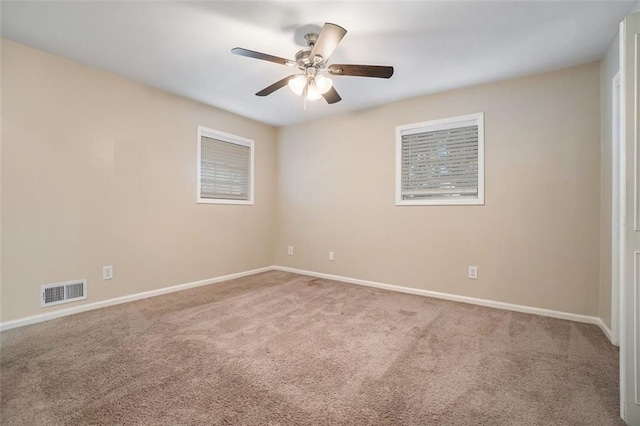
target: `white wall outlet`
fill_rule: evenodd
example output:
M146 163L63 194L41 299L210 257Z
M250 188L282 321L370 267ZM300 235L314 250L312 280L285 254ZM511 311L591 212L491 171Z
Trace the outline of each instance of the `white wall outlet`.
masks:
M468 269L468 278L477 280L478 278L478 267L476 266L469 266Z
M294 253L294 247L292 246L288 246L287 254L290 256L292 256Z
M329 261L334 261L335 259L334 253L333 251L329 251Z
M113 266L109 265L110 266L103 266L103 280L109 280L113 278Z

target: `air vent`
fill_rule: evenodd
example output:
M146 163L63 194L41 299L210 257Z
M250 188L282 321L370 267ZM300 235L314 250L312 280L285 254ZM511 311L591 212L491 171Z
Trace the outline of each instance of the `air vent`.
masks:
M85 299L87 298L87 283L85 278L81 280L77 280L59 283L41 285L41 307L50 306Z

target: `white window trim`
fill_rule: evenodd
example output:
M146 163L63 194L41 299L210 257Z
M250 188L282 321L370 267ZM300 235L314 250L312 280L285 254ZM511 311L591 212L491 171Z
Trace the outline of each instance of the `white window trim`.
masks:
M472 114L404 125L396 126L396 206L443 205L484 205L484 112ZM466 122L478 125L478 194L477 198L454 199L438 199L402 200L402 133L411 130L416 129L416 133L420 132L421 128L428 127L433 131L447 128L449 124L464 124Z
M210 204L223 204L246 205L254 205L254 182L255 180L254 141L250 139L212 129L202 126L198 126L197 133L197 203ZM201 142L203 136L239 145L250 147L250 169L249 196L248 200L219 199L205 198L201 198Z

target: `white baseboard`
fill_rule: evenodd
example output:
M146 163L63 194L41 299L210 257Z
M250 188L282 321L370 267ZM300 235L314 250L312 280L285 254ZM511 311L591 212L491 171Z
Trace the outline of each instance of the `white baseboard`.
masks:
M81 305L14 320L8 321L0 324L0 331L2 331L46 321L78 313L93 310L137 300L148 298L179 291L226 281L273 270L274 266L269 266L256 269L217 277L163 288L134 294Z
M611 331L601 319L596 317L501 302L452 294L407 287L323 273L280 266L268 266L261 268L222 276L168 287L77 306L5 322L0 324L0 331L11 329L54 319L78 313L179 291L226 281L273 270L283 271L359 285L399 292L465 303L555 318L597 325L611 342L612 340Z
M476 298L452 294L407 287L335 275L287 267L275 266L272 269L288 272L332 280L365 286L411 294L424 296L453 301L512 311L537 315L597 325L611 342L612 338L611 332L601 319L597 317L564 312L534 307L513 304L485 299Z
M605 335L614 346L620 346L614 342L613 335L611 330L604 322L601 318L596 318L597 320L597 324Z

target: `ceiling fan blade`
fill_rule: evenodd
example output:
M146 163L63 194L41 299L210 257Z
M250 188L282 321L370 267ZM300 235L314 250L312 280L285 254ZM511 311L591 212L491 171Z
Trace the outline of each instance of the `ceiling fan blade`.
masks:
M334 87L331 87L329 91L328 91L322 95L329 105L330 104L336 103L338 102L342 99Z
M309 58L316 63L326 63L329 58L347 32L345 29L335 24L329 23L325 23L311 52ZM316 59L316 57L320 57L320 59Z
M295 77L295 75L291 75L289 76L284 78L276 82L262 90L256 93L256 96L266 96L283 87L287 85L289 80L294 77Z
M332 75L344 75L356 77L365 77L390 78L393 74L393 67L390 67L378 65L355 65L333 64L326 70Z
M328 67L328 72L333 75L355 76L366 77L389 78L394 74L394 68L390 66L359 65L333 64Z
M231 49L231 53L241 56L263 60L289 66L298 66L294 61L279 57L267 54L246 49L238 47Z

